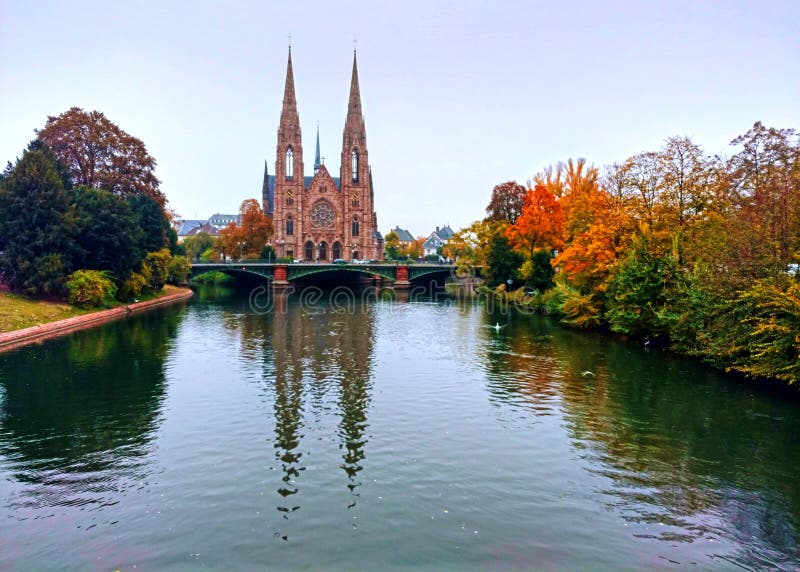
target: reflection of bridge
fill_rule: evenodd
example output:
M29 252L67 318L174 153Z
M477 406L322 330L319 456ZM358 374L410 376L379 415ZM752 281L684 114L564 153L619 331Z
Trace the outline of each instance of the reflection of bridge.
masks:
M355 273L386 282L395 288L408 288L414 280L440 278L442 282L454 272L454 266L441 264L419 264L403 265L383 263L371 264L342 264L308 263L288 264L253 261L222 263L201 263L193 264L189 277L195 277L208 272L216 271L235 276L269 280L275 289L281 289L293 282L305 282L324 275L333 277L335 273Z

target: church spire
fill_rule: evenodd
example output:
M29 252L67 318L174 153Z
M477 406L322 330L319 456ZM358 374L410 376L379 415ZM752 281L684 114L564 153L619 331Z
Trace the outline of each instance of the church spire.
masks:
M293 120L295 124L299 124L299 117L298 117L293 74L291 51L291 46L289 49L285 87L283 102L283 107L281 117L281 124L286 120Z
M351 115L359 117L361 116L361 107L360 92L358 76L356 52L354 48L354 53L352 73L348 109L348 120Z
M320 144L319 139L319 122L317 122L316 150L315 160L314 167L314 173L316 174L319 169L320 169L321 165Z

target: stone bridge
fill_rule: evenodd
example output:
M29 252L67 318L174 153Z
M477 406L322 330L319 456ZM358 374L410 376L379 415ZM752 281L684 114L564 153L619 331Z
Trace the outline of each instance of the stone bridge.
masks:
M236 277L237 276L268 280L276 291L287 287L290 283L312 281L318 276L335 277L336 273L356 273L385 282L398 289L410 288L412 282L425 278L441 278L442 282L454 272L454 266L446 264L391 264L387 263L361 264L295 263L296 264L274 263L258 261L242 261L238 262L214 263L193 263L189 276L195 277L208 272L217 271Z

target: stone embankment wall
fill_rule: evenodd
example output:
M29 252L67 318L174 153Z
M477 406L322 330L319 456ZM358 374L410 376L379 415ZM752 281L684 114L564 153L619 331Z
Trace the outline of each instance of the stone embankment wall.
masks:
M161 306L187 300L194 294L191 290L187 289L154 299L90 313L9 332L0 333L0 353L24 345L67 334L78 330L96 326L114 320L123 318L129 315Z

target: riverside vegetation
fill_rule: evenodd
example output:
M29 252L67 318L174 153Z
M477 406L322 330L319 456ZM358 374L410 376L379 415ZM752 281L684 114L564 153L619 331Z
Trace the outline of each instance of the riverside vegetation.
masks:
M795 385L800 378L800 149L796 130L764 127L760 122L731 142L734 152L730 157L710 156L688 137L671 137L659 151L643 152L601 170L580 159L544 169L526 187L511 181L494 187L485 219L459 231L447 247L445 254L462 262L486 266L487 291L523 307L551 313L569 327L601 329L641 338L678 352L699 357L717 367Z
M35 299L64 300L80 308L106 307L155 295L168 283L184 283L191 265L181 253L158 181L154 174L155 160L147 154L144 144L112 123L101 113L73 108L56 117L50 117L13 166L10 162L0 178L0 278L12 291ZM12 299L4 297L4 306Z

